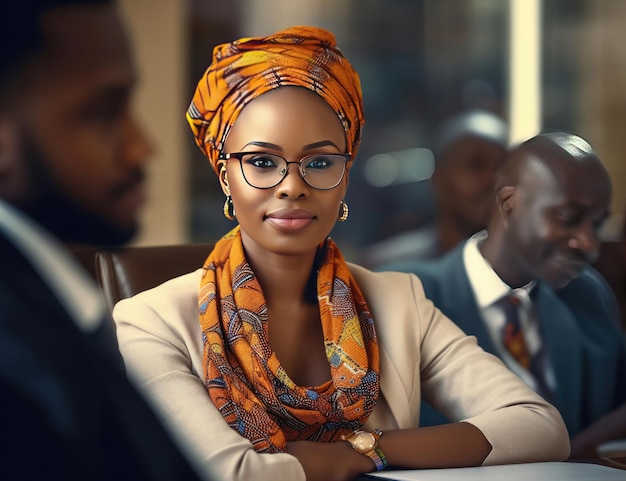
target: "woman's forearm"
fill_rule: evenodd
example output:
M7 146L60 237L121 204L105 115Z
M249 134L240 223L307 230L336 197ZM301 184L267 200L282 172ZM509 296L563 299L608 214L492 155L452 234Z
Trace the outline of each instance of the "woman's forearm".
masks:
M461 422L437 426L399 430L385 432L379 441L379 446L385 455L390 466L405 468L458 467L481 465L491 451L492 447L480 430L469 423Z
M468 423L455 423L442 426L386 431L379 441L379 446L387 459L389 466L408 469L476 466L481 465L491 450L491 446L483 434L474 426ZM298 458L306 474L307 481L347 481L365 473L375 471L375 465L368 457L355 451L346 440L329 443L320 443L305 441L287 443L286 452Z

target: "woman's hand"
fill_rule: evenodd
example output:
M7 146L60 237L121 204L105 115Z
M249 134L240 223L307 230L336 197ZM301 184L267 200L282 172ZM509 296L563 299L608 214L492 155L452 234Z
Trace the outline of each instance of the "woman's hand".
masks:
M351 481L361 474L375 470L374 462L366 456L355 451L347 441L341 441L326 443L322 442L297 441L288 443L285 452L296 457L302 465L305 472L307 481Z

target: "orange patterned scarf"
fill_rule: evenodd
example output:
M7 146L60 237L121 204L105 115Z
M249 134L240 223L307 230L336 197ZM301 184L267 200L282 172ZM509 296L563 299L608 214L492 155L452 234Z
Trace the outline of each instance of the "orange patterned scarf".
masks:
M379 394L379 355L376 334L368 307L339 250L329 237L319 248L318 262L317 293L326 352L330 368L331 380L321 386L303 387L295 385L283 368L269 344L267 308L261 287L245 258L239 226L219 241L206 261L199 294L200 323L203 332L205 384L212 400L232 428L250 440L258 452L281 452L289 440L332 441L362 425L366 421L375 405Z
M359 77L336 44L332 33L318 27L300 26L289 28L266 37L244 38L215 47L212 62L198 83L195 93L186 115L197 145L208 158L216 172L219 156L228 133L242 110L248 103L264 93L283 86L299 86L313 91L322 97L337 114L346 134L347 146L353 159L356 155L364 122L361 87Z

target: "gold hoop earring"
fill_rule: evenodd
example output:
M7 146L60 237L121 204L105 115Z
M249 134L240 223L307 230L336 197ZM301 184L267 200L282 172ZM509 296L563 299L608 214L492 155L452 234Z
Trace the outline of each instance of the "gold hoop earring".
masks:
M236 219L234 206L232 200L232 198L229 194L226 198L223 209L223 212L226 219L231 220L231 221Z
M340 204L340 213L338 217L338 221L341 222L345 222L347 219L349 214L349 210L348 206L346 202L342 200Z

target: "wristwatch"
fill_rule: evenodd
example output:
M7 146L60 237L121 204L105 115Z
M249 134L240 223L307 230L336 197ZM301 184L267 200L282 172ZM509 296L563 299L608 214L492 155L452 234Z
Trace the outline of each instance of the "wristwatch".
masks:
M354 450L369 457L374 463L378 472L382 470L388 465L386 458L381 450L378 446L378 440L383 433L380 429L376 429L372 432L357 430L347 435L342 435L341 439L349 442Z

